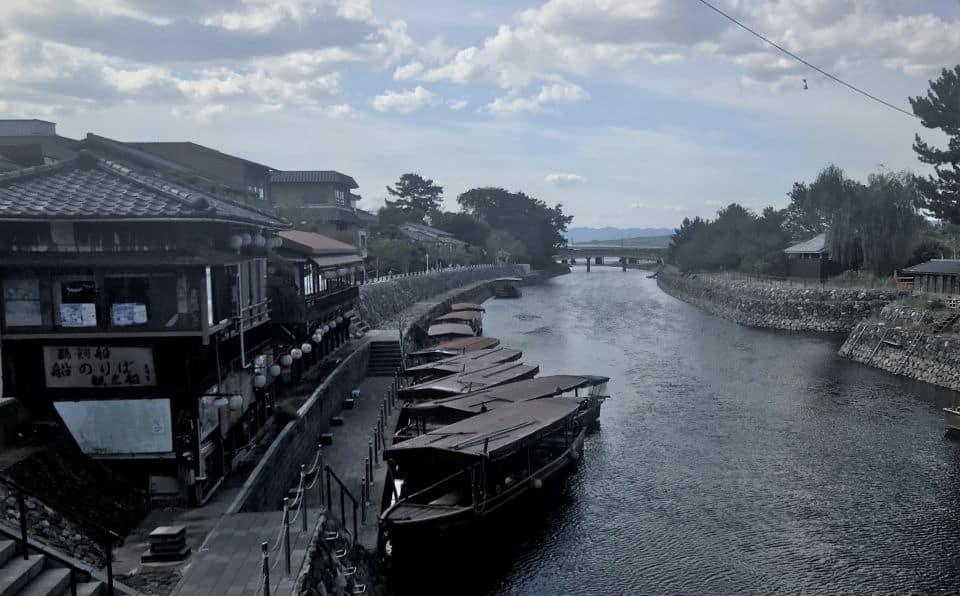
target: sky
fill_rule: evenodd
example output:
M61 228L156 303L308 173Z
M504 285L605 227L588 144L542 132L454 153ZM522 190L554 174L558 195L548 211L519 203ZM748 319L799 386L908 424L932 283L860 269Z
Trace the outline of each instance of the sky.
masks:
M476 186L496 186L525 192L574 214L574 226L676 227L683 217L711 216L722 206L736 201L754 209L785 205L792 182L811 179L830 162L859 179L881 169L926 172L910 149L915 133L942 143L942 137L909 117L862 97L776 51L695 0L551 0L547 1L355 0L1 0L0 5L0 118L34 117L57 122L59 134L81 139L88 131L125 141L193 141L280 169L334 169L351 175L359 182L362 208L382 206L386 187L407 171L432 178L445 187L445 208L456 210L456 195ZM715 5L823 69L910 112L908 97L926 93L929 80L960 61L960 0L715 0Z

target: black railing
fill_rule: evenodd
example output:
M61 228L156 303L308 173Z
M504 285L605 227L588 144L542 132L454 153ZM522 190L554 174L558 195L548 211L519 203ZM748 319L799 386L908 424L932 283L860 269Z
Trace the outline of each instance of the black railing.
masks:
M34 546L29 543L26 499L27 495L43 504L40 498L4 477L0 477L0 482L7 486L12 493L17 503L19 520L19 533L7 529L4 525L0 524L0 533L15 541L24 560L28 560L30 550L51 558L69 570L70 592L71 596L76 596L78 575L86 581L95 579L89 570L79 566L73 561L58 553L52 547L46 547L36 540ZM116 533L86 519L76 521L90 534L94 534L94 539L105 552L107 579L107 596L114 596L114 588L112 558L112 547L121 543L121 537Z
M341 526L346 527L346 518L345 499L348 497L352 504L352 524L353 526L352 539L355 543L358 539L358 520L357 516L359 503L342 481L330 467L331 466L327 465L323 467L326 474L326 508L329 513L333 515L334 509L332 498L332 487L331 478L335 480L340 490L340 520Z
M317 311L323 311L343 305L345 302L353 300L359 297L359 286L348 285L343 287L338 288L325 292L308 296L305 299L307 309Z

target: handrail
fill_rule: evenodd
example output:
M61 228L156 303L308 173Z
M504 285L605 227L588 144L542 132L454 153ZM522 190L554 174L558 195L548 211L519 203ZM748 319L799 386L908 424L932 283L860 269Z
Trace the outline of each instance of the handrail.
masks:
M20 544L22 556L27 560L31 549L55 560L70 570L70 585L71 593L76 594L76 580L75 573L80 573L90 580L93 576L89 570L81 568L73 561L65 556L58 553L50 546L44 546L40 540L34 540L35 544L31 545L29 540L27 526L27 508L25 502L25 496L29 496L44 505L44 500L7 478L0 476L0 481L13 491L17 500L20 525L20 531L19 535L7 529L0 523L0 533L8 536ZM81 521L81 525L90 526L85 528L103 534L101 540L94 539L105 550L107 578L107 596L114 596L114 590L112 555L112 545L122 543L121 537L117 533L81 516L77 516Z
M326 485L327 497L327 510L333 514L333 508L330 477L336 481L340 488L340 521L342 526L346 527L345 504L345 496L349 498L353 506L353 527L352 538L355 543L358 539L358 528L357 519L358 501L351 492L344 484L337 474L331 469L329 465L325 465L324 469L327 479Z

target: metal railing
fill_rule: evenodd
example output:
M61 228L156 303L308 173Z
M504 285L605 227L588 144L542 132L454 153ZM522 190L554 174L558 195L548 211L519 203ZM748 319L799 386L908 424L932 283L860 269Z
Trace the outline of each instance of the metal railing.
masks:
M695 273L695 275L709 279L717 279L733 281L743 281L775 287L787 287L829 289L847 289L851 290L864 289L877 289L906 291L910 289L899 283L892 277L879 278L873 276L853 277L833 277L824 279L814 278L779 277L732 271L724 272L713 272Z
M490 269L505 266L498 264L479 264L477 265L469 265L459 266L453 265L432 267L429 269L412 271L405 273L388 274L368 277L362 285L368 285L398 279L421 276L446 271L478 270Z
M75 562L60 554L51 547L44 547L41 541L36 540L34 545L30 545L29 538L26 498L28 496L43 504L42 499L6 478L0 476L0 482L7 486L16 500L19 520L19 533L11 531L0 523L0 533L15 541L24 560L28 560L30 551L32 550L56 561L69 570L70 596L76 596L78 575L86 581L96 580L89 570L78 566ZM77 519L78 523L90 533L97 534L93 539L104 551L106 559L106 592L108 596L114 596L114 587L112 557L112 549L114 545L122 543L121 538L116 532L104 528L89 519Z

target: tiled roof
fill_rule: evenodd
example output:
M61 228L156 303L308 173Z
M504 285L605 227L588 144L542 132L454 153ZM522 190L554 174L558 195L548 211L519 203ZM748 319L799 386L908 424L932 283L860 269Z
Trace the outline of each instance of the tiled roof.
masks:
M0 175L0 220L47 219L77 219L100 220L123 219L206 219L247 223L273 228L285 228L290 226L281 219L256 209L181 185L172 183L161 177L140 174L119 163L102 159L87 151L82 151L77 158L55 164L22 169Z
M461 241L456 239L448 232L420 224L410 223L404 223L399 226L400 232L410 239L415 241L436 242L454 244L466 244Z
M824 232L810 239L791 246L783 250L785 254L803 254L822 253L827 252L826 243L826 237Z
M903 273L941 275L960 275L960 260L954 259L933 259L904 269Z
M357 249L353 245L345 243L321 234L297 230L288 230L278 233L283 240L284 248L314 255L321 255L345 253L356 253Z
M271 183L335 183L345 185L352 189L358 188L356 181L351 177L336 171L328 170L309 170L305 171L275 171L271 172Z

